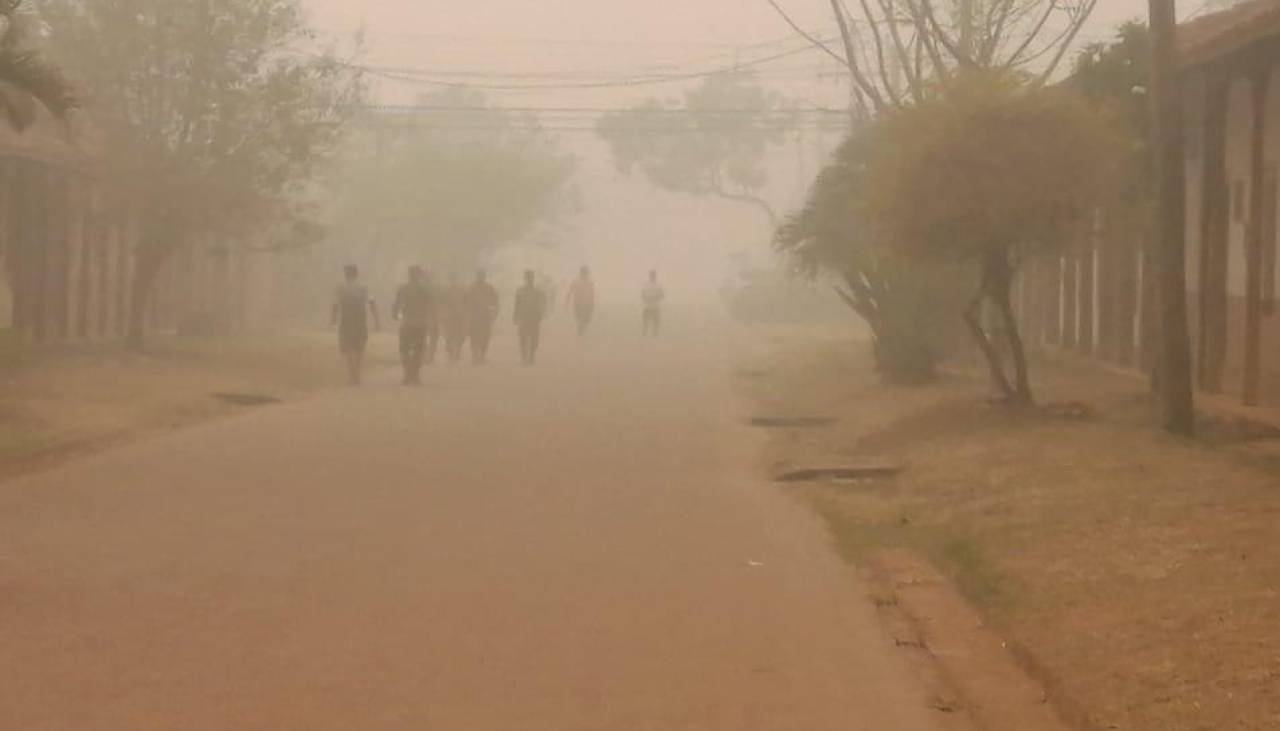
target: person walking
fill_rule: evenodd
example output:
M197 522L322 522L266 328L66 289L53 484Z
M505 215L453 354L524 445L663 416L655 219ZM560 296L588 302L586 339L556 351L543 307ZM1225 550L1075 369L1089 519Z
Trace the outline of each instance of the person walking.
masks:
M593 319L596 299L596 293L594 284L591 278L591 273L588 267L582 266L579 277L575 279L568 292L567 301L573 309L577 325L577 332L579 336L584 336L587 332Z
M337 290L331 316L331 325L338 327L339 347L347 367L349 384L360 385L362 378L362 365L369 338L368 320L371 315L376 330L380 330L381 326L376 305L365 286L359 282L359 272L357 266L349 265L344 268L344 282Z
M457 274L450 274L449 282L440 298L439 313L447 357L450 364L456 364L461 360L462 352L468 338L468 312L467 305L468 293L462 284Z
M514 321L518 331L522 362L526 365L533 365L539 348L541 327L547 313L547 296L538 285L534 271L526 271L524 284L517 292L515 298Z
M665 300L665 291L658 281L658 275L657 271L651 271L648 280L641 293L643 306L642 321L642 333L647 336L657 337L661 326L661 316L662 306Z
M425 276L423 269L417 265L409 268L409 281L398 290L391 315L401 323L400 332L400 353L404 376L404 385L421 385L420 374L424 359L431 357L427 340L433 337L431 330L435 329L438 337L436 296Z
M487 280L487 273L480 269L466 296L466 305L468 321L468 334L471 342L472 360L474 364L482 364L486 361L494 323L500 310L500 297L497 291Z
M435 363L441 339L442 322L441 313L441 293L432 278L430 271L424 268L422 272L422 280L423 284L430 294L428 310L426 320L426 335L423 362L429 366Z

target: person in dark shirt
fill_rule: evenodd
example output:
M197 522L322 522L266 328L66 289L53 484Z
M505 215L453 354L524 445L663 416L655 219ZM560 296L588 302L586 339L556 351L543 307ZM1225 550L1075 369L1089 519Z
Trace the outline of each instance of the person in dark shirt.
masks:
M428 365L434 365L441 338L442 314L442 291L433 281L429 270L424 269L422 276L423 283L431 294L430 305L427 318L426 345L424 353L424 363Z
M440 298L440 317L448 360L453 365L460 361L463 349L468 338L469 322L467 306L467 290L461 283L457 274L451 274L449 281Z
M331 315L332 324L338 328L340 350L346 362L350 385L358 385L361 381L363 359L369 338L368 319L371 314L376 329L381 329L376 306L367 289L358 281L359 273L357 267L349 265L344 268L344 284L337 289Z
M580 276L574 281L569 290L567 299L573 308L577 325L577 332L579 336L585 335L593 318L596 300L596 292L589 268L585 266L581 268Z
M474 364L483 364L486 360L494 323L499 313L500 299L498 292L487 280L487 273L481 269L477 274L476 279L467 292L466 303L469 336L471 341L472 359Z
M526 271L524 284L517 292L515 298L514 319L518 332L522 360L525 365L531 365L535 362L540 340L540 329L547 312L547 297L537 285L534 271Z
M393 309L393 317L400 321L400 352L405 385L421 385L420 371L428 351L428 339L437 320L437 309L436 295L426 280L422 268L415 265L409 269L409 281L401 287L397 293Z

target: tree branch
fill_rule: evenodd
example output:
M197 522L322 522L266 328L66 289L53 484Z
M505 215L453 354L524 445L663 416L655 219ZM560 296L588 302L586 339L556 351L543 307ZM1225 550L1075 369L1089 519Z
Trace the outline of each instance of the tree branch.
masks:
M770 203L761 197L746 192L736 193L726 190L718 184L707 185L703 190L704 193L729 201L744 203L754 206L768 217L771 229L776 229L780 218Z
M848 60L848 66L857 84L871 101L877 112L883 112L887 108L883 97L867 79L859 66L851 29L839 0L831 0L831 6L837 21ZM769 0L772 4L775 0Z
M1073 43L1083 26L1087 21L1096 7L1098 0L1087 0L1086 4L1082 6L1077 17L1073 18L1073 24L1066 38L1060 42L1057 52L1049 65L1040 76L1037 82L1041 85L1046 84L1056 71L1068 49Z
M920 48L916 42L917 58L914 60L907 44L903 41L893 9L893 0L877 0L887 26L901 68L907 81L908 89L913 99L918 102L924 99L924 91L922 81L919 74L918 55Z
M878 25L877 20L870 7L867 0L859 0L865 18L872 32L881 83L890 102L895 106L900 106L901 98L897 91L895 82L888 72L883 40Z
M849 67L851 62L834 51L821 39L806 31L793 20L790 16L779 4L776 0L766 0L780 16L795 32L844 66Z
M1051 0L1047 3L1045 11L1020 45L1004 64L1005 68L1010 69L1018 64L1022 56L1034 42L1041 32L1051 17L1053 12L1057 9L1057 0Z

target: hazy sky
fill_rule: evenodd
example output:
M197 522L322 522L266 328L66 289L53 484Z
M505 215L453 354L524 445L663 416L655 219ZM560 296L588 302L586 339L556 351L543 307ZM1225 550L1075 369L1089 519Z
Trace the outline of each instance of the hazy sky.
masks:
M621 58L634 59L642 49L625 47L630 44L673 44L666 50L677 57L680 51L696 50L698 44L747 44L769 40L787 33L765 0L647 0L641 3L618 0L473 0L465 3L448 0L307 0L320 26L332 29L351 29L363 24L379 39L412 34L425 46L441 39L428 36L452 36L494 40L524 38L589 41L619 44L613 49ZM1145 14L1146 0L1101 0L1092 34L1123 19ZM783 5L806 26L818 28L829 26L829 10L824 0L784 0ZM1199 4L1183 0L1184 8Z
M410 68L424 75L480 73L573 75L598 79L601 75L708 70L804 47L763 0L428 0L307 0L319 29L344 34L363 27L372 46L366 61L372 66ZM766 251L769 231L755 211L731 204L658 193L638 181L622 179L612 168L593 134L566 134L559 142L579 156L583 203L553 253L530 253L511 265L569 269L584 261L628 279L652 265L683 271L700 285L715 284L725 271L728 251ZM806 52L760 67L762 80L790 97L812 105L839 107L848 102L844 76L820 53ZM654 96L673 97L691 82L617 90L491 91L494 103L510 106L611 107ZM795 206L839 135L779 149L772 163L772 183L767 194L781 211ZM1147 0L1101 0L1097 17L1084 34L1084 41L1104 39L1118 22L1144 14ZM806 27L826 34L834 31L827 0L782 0L782 4ZM433 86L384 83L379 89L384 101L403 102ZM505 83L487 76L482 81Z
M414 70L418 72L534 74L552 72L561 73L634 75L639 70L706 70L803 47L764 0L468 0L305 0L311 8L315 24L327 32L348 33L363 27L370 41L369 64ZM819 52L805 52L758 67L767 83L804 90L791 96L818 96L820 101L840 104L846 94L836 68ZM589 106L678 92L681 85L669 84L622 91L494 91L498 103L539 105L550 103ZM1101 0L1093 22L1082 35L1082 42L1104 39L1119 22L1145 14L1146 0ZM802 25L819 33L834 33L827 0L781 0L784 5ZM391 84L381 88L388 101L401 101L431 86ZM1183 0L1184 9L1198 4L1199 0Z

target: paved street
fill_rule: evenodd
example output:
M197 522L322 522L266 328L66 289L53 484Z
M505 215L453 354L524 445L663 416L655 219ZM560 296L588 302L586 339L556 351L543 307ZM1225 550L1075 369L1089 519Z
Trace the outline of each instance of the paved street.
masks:
M931 711L853 576L830 548L821 522L753 472L756 434L741 424L749 409L731 393L729 344L710 329L651 342L620 336L579 342L558 330L548 337L543 362L534 369L515 365L514 345L501 339L491 367L435 368L421 390L402 389L391 373L376 373L367 387L262 410L125 447L0 487L0 728L28 731L459 729L469 731L687 730L692 731L912 731L932 728Z

